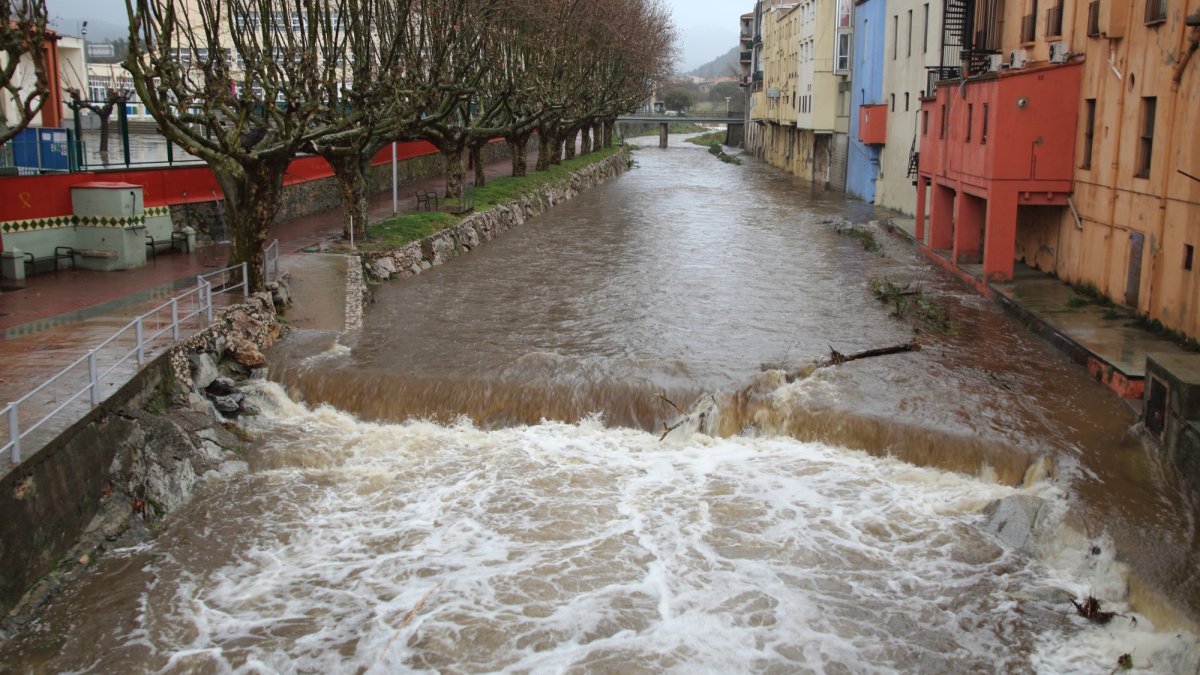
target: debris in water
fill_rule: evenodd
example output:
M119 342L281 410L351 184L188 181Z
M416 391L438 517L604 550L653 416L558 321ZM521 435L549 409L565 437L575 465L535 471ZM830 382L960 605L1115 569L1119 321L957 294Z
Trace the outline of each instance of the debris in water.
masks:
M1100 602L1093 595L1088 595L1082 603L1075 602L1072 598L1071 602L1077 610L1078 615L1100 625L1106 625L1117 613L1102 611Z
M908 282L902 285L885 278L875 277L869 280L868 286L872 293L884 304L894 306L893 316L918 323L927 330L943 334L954 334L957 330L957 326L948 316L946 310L939 304L923 296L923 289Z
M1133 667L1132 657L1130 653L1124 653L1118 657L1116 670L1131 670Z

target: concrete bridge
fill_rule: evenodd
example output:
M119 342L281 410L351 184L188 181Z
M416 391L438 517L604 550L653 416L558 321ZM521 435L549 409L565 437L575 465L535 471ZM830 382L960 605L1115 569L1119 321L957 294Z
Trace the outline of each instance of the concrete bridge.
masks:
M742 135L745 122L744 118L718 114L703 114L683 116L670 116L658 114L631 114L617 117L617 124L626 123L659 123L659 148L667 148L668 124L675 122L705 124L725 124L727 129L725 144L733 146L741 145Z

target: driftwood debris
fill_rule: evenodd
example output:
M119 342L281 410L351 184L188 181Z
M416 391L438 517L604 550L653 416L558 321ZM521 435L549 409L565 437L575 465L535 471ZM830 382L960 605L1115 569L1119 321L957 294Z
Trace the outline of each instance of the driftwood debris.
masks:
M692 414L666 397L662 392L657 392L656 397L676 410L680 416L670 425L665 422L661 423L661 433L659 441L663 441L670 432L678 428L692 419ZM697 418L702 424L708 415L707 410L697 413ZM697 404L705 398L701 397L693 406L694 409ZM711 394L704 396L712 398ZM716 403L715 398L713 398L713 403Z
M768 363L762 365L762 370L783 370L786 381L790 383L808 376L817 369L841 365L848 362L862 359L894 354L920 351L922 347L915 336L910 342L892 346L866 350L846 355L831 347L829 356L823 360L797 368L785 368L778 364Z
M1135 617L1108 611L1102 611L1101 604L1094 596L1088 595L1081 603L1071 600L1072 605L1074 606L1078 615L1090 621L1099 625L1104 625L1111 621L1115 616L1129 619L1134 626L1138 623Z
M866 350L849 355L845 355L830 347L830 356L825 360L819 363L818 367L838 366L851 361L879 356L908 352L919 351L921 347L915 337L911 342L893 346Z

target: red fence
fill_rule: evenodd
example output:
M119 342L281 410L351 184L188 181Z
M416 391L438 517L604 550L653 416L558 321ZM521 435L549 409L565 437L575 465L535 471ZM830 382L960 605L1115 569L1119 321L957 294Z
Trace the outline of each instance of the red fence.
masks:
M143 186L144 204L148 207L210 201L223 194L211 169L206 165L180 167L169 167L0 178L0 222L70 215L72 211L70 188L75 185L99 180L109 182L125 182ZM294 159L284 177L285 186L333 176L332 169L322 157L313 156ZM437 153L436 148L427 141L396 143L396 159L401 160ZM392 148L388 146L372 159L373 166L391 162Z

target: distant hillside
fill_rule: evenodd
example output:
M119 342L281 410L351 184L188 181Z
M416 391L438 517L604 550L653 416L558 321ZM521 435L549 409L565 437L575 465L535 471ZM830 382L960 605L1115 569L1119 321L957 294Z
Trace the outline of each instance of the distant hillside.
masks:
M740 71L739 48L735 45L729 51L713 60L691 71L686 74L706 78L711 78L727 76L737 76Z

